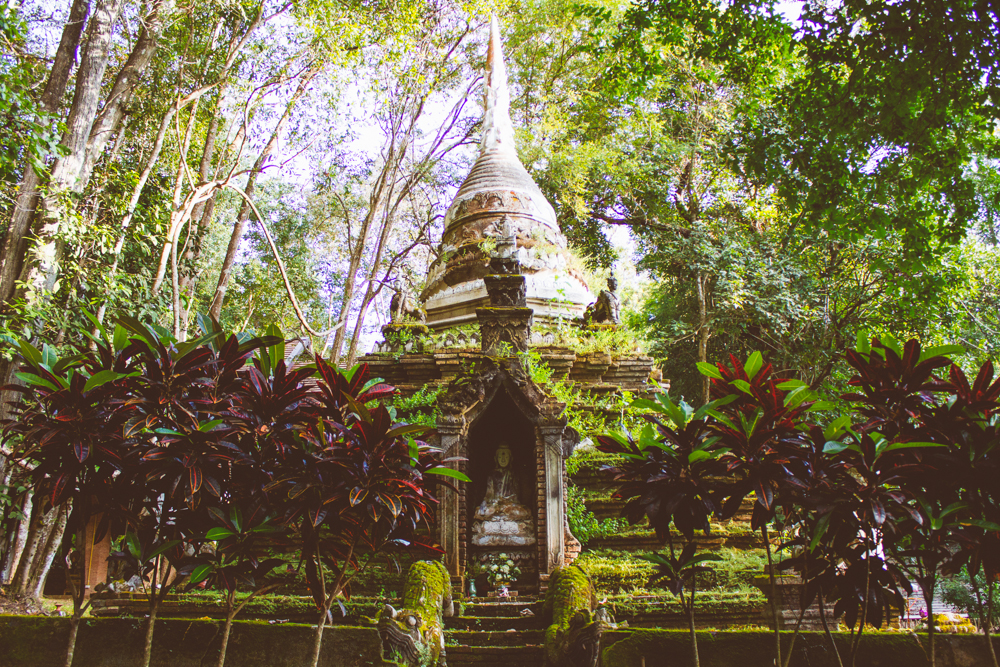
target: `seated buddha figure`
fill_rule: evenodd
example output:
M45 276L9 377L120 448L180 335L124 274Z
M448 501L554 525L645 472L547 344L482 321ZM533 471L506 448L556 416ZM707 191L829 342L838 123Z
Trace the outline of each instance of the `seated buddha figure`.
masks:
M472 544L476 546L528 546L536 543L534 520L531 511L520 502L516 476L511 466L512 454L509 444L503 443L498 446L495 457L496 467L487 479L487 486L484 498L475 513L473 521Z

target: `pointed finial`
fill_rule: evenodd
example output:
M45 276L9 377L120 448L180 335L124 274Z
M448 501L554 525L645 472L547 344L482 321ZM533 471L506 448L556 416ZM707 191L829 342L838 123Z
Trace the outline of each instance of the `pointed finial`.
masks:
M480 149L482 153L492 150L504 150L515 151L513 126L510 117L510 96L506 69L503 56L499 26L496 16L491 14L491 30L487 58L485 85L485 109Z

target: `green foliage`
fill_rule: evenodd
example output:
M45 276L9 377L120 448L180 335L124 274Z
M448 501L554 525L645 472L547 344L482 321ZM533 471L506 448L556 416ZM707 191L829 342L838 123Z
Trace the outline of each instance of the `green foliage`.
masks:
M28 25L19 3L6 0L0 4L0 115L4 119L0 132L0 176L9 197L13 195L8 189L20 179L27 163L41 173L47 172L46 157L60 154L58 127L49 116L43 113L36 98L38 63L23 57L29 32Z
M980 628L990 620L991 631L998 621L998 606L1000 606L1000 584L995 581L988 581L981 571L970 581L967 565L963 566L959 572L942 577L939 584L938 590L943 601L968 615L970 619L975 619Z
M431 427L436 426L440 411L437 405L437 399L446 389L446 385L426 385L407 397L397 396L387 405L392 418L399 420L405 419L409 423L425 425Z
M626 519L614 518L598 520L593 513L587 509L586 500L580 489L573 484L568 484L567 489L567 518L571 532L584 546L593 539L619 535L631 531Z

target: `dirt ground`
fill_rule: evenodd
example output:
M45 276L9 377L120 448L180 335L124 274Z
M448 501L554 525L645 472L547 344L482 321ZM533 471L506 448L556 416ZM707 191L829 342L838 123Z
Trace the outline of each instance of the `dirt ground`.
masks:
M32 599L17 599L7 596L0 592L0 615L54 615L56 612L56 605L60 604L65 611L67 601L50 599L44 599L40 602ZM72 602L69 600L69 609L72 610Z

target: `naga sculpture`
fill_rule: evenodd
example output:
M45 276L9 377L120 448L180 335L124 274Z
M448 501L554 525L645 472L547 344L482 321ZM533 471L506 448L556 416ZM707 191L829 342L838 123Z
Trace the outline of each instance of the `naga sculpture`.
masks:
M384 606L378 621L378 631L381 643L381 653L384 660L411 667L446 667L443 618L452 616L454 612L449 573L439 561L419 561L411 565L408 571L404 591L403 608L398 611L388 604Z
M587 575L577 566L568 566L556 570L552 575L548 592L544 603L543 612L551 615L552 622L545 634L545 651L547 664L553 667L597 667L600 654L600 641L605 628L610 626L610 615L603 606L594 611L596 596L593 586Z

